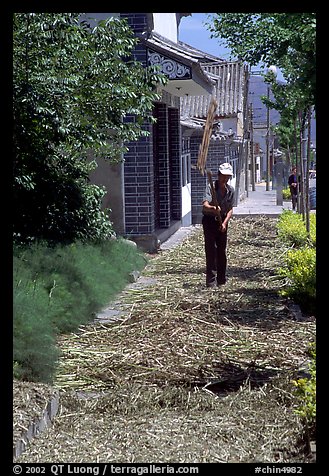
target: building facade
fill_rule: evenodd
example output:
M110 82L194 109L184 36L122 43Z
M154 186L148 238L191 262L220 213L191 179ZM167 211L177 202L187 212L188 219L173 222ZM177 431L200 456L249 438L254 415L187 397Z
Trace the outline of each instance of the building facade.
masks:
M199 222L199 212L201 208L201 198L205 185L205 179L194 167L203 133L202 121L207 113L207 105L214 94L219 100L217 119L222 122L210 144L208 160L211 167L218 168L219 163L227 160L232 162L235 171L234 182L237 178L239 164L237 158L239 145L234 136L238 136L243 126L240 115L240 94L243 89L241 66L235 64L224 66L226 62L195 49L177 40L179 23L182 16L190 14L170 13L147 13L93 14L85 14L87 18L94 17L95 21L114 15L126 19L139 40L134 51L135 58L146 66L156 64L169 79L168 83L159 90L162 98L154 103L153 115L157 120L155 124L144 124L144 128L149 131L149 135L127 145L128 151L119 163L112 165L105 161L98 161L98 168L91 174L91 180L106 187L107 192L103 202L103 207L111 209L110 217L116 232L133 240L145 251L153 252L180 227ZM229 132L223 130L227 125ZM135 120L129 117L124 120ZM224 119L229 121L224 125Z

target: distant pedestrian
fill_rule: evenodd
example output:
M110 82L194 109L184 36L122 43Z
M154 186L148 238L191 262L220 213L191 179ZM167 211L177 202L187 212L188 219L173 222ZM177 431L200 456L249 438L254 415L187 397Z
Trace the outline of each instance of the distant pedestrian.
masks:
M297 209L296 208L297 203L298 187L296 171L296 167L294 167L292 168L292 172L290 175L288 179L288 183L290 190L291 195L292 205L293 210Z
M213 191L216 195L213 197L211 184L208 182L203 199L203 216L202 220L206 261L206 287L219 286L225 284L226 280L227 256L226 257L227 237L228 223L233 214L234 192L234 188L227 183L233 174L232 166L228 163L224 163L219 166L218 177L214 184ZM217 200L219 207L215 205Z

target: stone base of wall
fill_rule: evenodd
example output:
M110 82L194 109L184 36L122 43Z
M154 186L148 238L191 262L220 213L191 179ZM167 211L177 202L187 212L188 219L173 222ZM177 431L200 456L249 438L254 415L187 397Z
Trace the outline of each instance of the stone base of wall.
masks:
M130 234L126 237L130 240L133 240L137 245L143 252L151 253L155 253L159 251L161 243L165 242L166 240L182 226L182 224L180 220L171 223L169 227L164 229L160 228L156 229L153 233L149 234Z
M153 233L151 234L138 234L140 235L129 234L128 239L133 241L137 244L138 248L144 252L149 253L154 253L158 251L160 246L160 242L157 236Z

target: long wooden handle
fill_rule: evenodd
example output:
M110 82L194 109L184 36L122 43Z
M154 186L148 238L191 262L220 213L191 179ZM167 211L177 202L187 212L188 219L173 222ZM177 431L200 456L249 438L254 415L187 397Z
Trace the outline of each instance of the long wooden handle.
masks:
M218 104L215 98L212 97L209 105L202 141L199 151L197 162L197 167L203 176L204 175L205 167L210 140L212 132L215 115Z
M212 175L211 171L207 170L207 176L211 191L212 199L213 204L214 204L219 211L220 212L221 210L217 197L217 195L214 187ZM218 221L218 225L221 230L222 226L222 221L220 213L216 217L216 221Z

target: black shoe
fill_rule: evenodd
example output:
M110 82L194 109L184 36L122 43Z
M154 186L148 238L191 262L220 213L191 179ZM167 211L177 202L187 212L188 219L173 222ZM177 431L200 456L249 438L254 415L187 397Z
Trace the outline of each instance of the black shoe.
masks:
M219 281L217 282L217 286L225 285L226 284L226 280L222 280L224 281Z
M206 283L206 287L211 287L209 288L214 287L216 286L216 282L214 281L212 282L208 282Z

